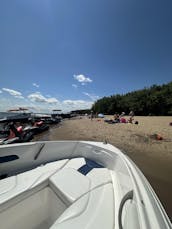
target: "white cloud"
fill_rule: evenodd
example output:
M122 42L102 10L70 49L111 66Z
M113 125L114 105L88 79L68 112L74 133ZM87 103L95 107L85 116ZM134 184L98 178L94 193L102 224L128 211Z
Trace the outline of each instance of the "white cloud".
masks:
M64 100L63 102L63 106L66 110L70 110L85 109L90 109L93 104L93 103L92 101L76 100Z
M50 97L52 98L47 98L43 96L40 92L37 92L33 93L29 95L28 96L29 99L33 102L46 103L51 104L55 104L59 102L56 98Z
M72 84L72 87L77 88L79 87L75 84Z
M0 111L5 111L10 109L14 107L24 107L29 109L29 111L36 112L47 112L51 113L53 109L59 109L63 111L61 112L69 112L73 110L86 109L90 109L94 102L95 101L91 101L91 99L85 100L72 100L70 99L59 101L55 98L42 95L40 92L34 92L36 93L29 94L28 97L21 100L17 99L14 95L13 97L6 96L4 92L0 98ZM17 96L19 96L18 93Z
M0 95L2 93L1 89L0 91Z
M75 75L73 76L74 78L75 79L83 85L87 84L85 83L90 83L93 81L88 77L87 77L82 74L78 75Z
M16 98L24 99L23 98L25 97L23 97L21 92L13 90L14 89L2 88L3 91L8 92L8 93Z
M16 109L20 107L24 108L28 108L30 110L31 105L32 107L31 103L30 103L25 99L20 99L20 100L15 97L8 97L4 96L5 94L4 92L3 97L0 98L0 111L6 111L11 109L16 108Z
M28 95L28 98L33 102L46 102L46 98L39 93L37 92L35 93L31 93L33 94Z
M53 98L49 98L45 99L47 100L47 103L51 104L55 104L59 102L57 99L52 97Z
M35 87L39 88L39 85L35 83L31 84Z
M86 92L83 92L83 94L87 96L93 101L95 101L100 98L100 97L93 94L90 94Z

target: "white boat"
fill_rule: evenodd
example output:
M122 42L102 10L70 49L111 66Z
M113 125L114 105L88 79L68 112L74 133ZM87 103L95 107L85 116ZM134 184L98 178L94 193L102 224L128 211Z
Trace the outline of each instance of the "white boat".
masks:
M142 173L128 157L117 148L109 144L97 142L71 141L56 141L52 142L35 142L0 146L0 229L43 229L47 228L56 229L123 229L168 229L172 228L171 223L160 202L150 185Z

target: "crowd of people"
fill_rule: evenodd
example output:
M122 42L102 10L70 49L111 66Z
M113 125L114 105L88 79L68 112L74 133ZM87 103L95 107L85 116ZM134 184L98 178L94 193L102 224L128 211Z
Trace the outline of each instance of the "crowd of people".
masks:
M110 123L129 123L134 124L132 123L137 124L138 124L138 121L135 121L134 123L134 112L132 111L130 111L128 115L130 117L126 118L125 116L126 116L125 112L120 113L122 114L116 113L114 114L113 119L108 120L104 120L105 122Z
M134 111L131 110L127 116L125 113L125 112L120 113L122 114L116 113L113 115L113 119L105 119L104 121L111 124L116 123L125 123L138 124L138 121L134 121ZM89 116L89 117L92 121L94 118L104 118L104 115L102 114L94 114L92 110Z

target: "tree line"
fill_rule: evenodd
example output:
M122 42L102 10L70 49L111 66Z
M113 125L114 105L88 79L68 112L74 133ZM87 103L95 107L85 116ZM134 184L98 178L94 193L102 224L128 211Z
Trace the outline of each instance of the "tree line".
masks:
M127 115L131 110L134 111L135 115L172 115L172 82L169 82L171 83L160 85L154 85L148 88L145 88L141 90L138 90L121 95L119 94L113 95L108 97L104 97L98 100L93 104L92 109L94 113L98 113L111 114L125 112Z

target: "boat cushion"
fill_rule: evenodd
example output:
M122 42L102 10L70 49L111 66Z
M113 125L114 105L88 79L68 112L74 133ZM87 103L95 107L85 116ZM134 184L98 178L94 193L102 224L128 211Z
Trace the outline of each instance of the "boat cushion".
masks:
M77 199L82 195L90 190L91 182L91 180L80 173L76 170L72 168L63 168L63 169L57 172L57 173L50 177L50 186L52 186L53 190L59 195L61 195L62 199L69 205Z
M109 229L113 228L114 224L114 202L113 189L112 184L107 184L93 190L80 198L69 207L61 216L50 228L53 229L69 229L67 228L75 229L79 229L83 228L92 229L92 228L97 229L105 229L105 228Z
M93 163L91 163L90 166L92 169L86 174L85 174L87 178L89 178L91 182L91 189L102 184L109 182L111 182L111 176L109 170L106 168L102 168L102 166L96 163L99 166L93 168ZM89 159L81 158L73 158L75 159L71 159L63 168L72 168L78 170L78 172L80 172L80 168L85 166L86 164L86 160L88 160ZM93 162L92 160L91 162ZM95 166L95 163L94 164Z
M69 205L75 201L84 194L94 188L111 182L111 178L109 170L107 168L103 168L96 165L99 168L92 168L97 164L91 161L89 167L92 169L85 175L79 172L80 168L84 167L86 163L85 159L83 158L74 158L76 159L71 159L63 168L52 176L50 178L50 185L57 194L60 195L63 200L66 204L67 205Z
M85 158L74 158L68 161L68 163L63 167L66 168L72 168L77 170L86 163L85 160Z
M109 170L107 168L103 168L99 169L100 168L96 168L94 169L87 174L87 176L91 181L91 189L95 188L96 187L100 186L104 184L112 182L111 176Z
M46 164L47 165L37 167L37 168L17 175L15 176L9 177L5 179L0 180L0 204L1 204L23 193L24 192L29 190L42 183L47 180L47 178L56 172L66 164L68 160L66 159L67 160L62 160Z

